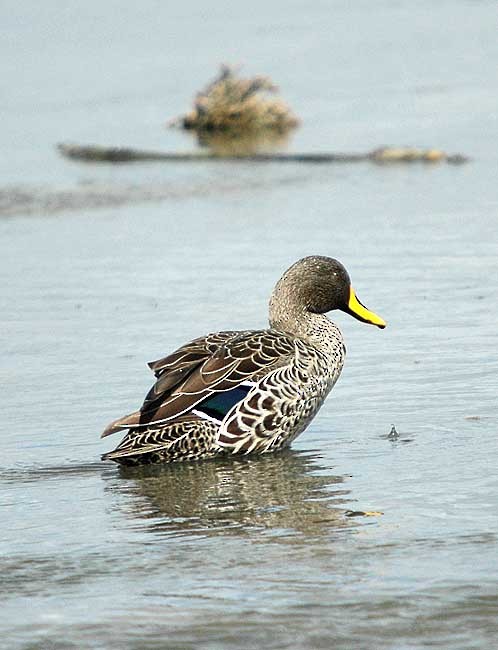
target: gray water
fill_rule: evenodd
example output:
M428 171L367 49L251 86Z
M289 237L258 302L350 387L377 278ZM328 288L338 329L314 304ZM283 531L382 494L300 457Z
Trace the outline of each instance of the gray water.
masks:
M1 53L3 83L0 176L1 375L1 647L29 649L235 649L258 648L413 649L417 648L490 649L498 637L498 443L497 380L498 360L497 17L496 2L400 2L189 3L3 2ZM118 440L98 438L108 421L138 407L152 379L144 363L209 330L266 326L268 293L283 270L303 254L330 254L345 262L361 300L389 322L384 332L333 313L347 340L348 356L342 377L314 422L289 451L275 456L189 463L127 473L98 457ZM58 156L53 144L64 141L185 150L195 147L187 136L161 128L166 120L182 112L221 61L243 62L248 73L270 73L304 123L288 147L296 151L364 151L384 144L435 147L473 157L469 165L319 166L237 163L109 166L70 163ZM348 511L378 511L378 516L348 516ZM393 423L400 437L388 437Z

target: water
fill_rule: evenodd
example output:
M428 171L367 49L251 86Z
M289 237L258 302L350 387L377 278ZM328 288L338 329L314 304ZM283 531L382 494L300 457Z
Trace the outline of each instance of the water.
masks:
M497 408L498 343L496 137L496 6L491 2L354 3L218 4L211 8L152 3L67 4L26 2L3 11L2 61L9 90L2 107L2 217L0 221L2 458L0 462L2 599L0 635L7 648L172 648L176 650L240 648L492 648L498 635ZM138 406L152 379L145 363L202 333L219 329L265 326L268 294L283 269L301 256L313 253L335 255L347 265L360 299L389 322L384 332L334 313L347 341L348 355L342 377L316 420L286 453L272 457L190 463L127 473L97 459L115 442L97 438L106 423ZM181 149L193 146L184 135L160 129L162 122L183 111L220 61L245 61L248 72L271 74L304 122L290 146L294 150L367 150L386 143L434 146L474 157L468 166L258 166L250 163L209 165L80 165L58 158L52 144L62 140ZM383 515L348 517L347 511L379 511ZM387 437L394 423L400 438Z

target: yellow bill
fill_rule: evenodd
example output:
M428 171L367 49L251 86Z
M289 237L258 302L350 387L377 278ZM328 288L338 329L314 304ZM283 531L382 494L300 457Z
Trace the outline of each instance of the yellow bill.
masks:
M358 299L352 287L350 287L350 294L348 304L349 313L361 321L375 325L381 328L386 328L386 322L379 316L365 307Z

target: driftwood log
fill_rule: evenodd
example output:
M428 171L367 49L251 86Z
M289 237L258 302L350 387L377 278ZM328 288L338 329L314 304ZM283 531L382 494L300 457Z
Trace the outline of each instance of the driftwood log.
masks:
M245 155L222 155L209 152L176 153L144 150L124 147L109 147L94 145L63 144L56 145L60 153L64 156L71 159L90 162L98 162L121 163L141 161L182 162L228 161L239 160L262 163L266 162L293 163L348 163L369 161L379 164L406 162L421 162L430 163L445 162L451 164L461 164L470 160L465 156L458 154L449 155L438 149L393 148L389 147L381 148L365 153L261 153Z

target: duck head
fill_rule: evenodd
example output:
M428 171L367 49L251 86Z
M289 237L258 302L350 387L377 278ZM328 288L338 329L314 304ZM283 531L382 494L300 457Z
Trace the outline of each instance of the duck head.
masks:
M382 318L364 306L357 297L351 283L349 275L345 268L338 260L324 256L309 256L298 261L289 268L278 282L272 294L270 301L270 322L273 326L278 328L284 314L288 316L304 311L309 313L322 314L337 309L349 314L360 321L384 328L387 324Z

